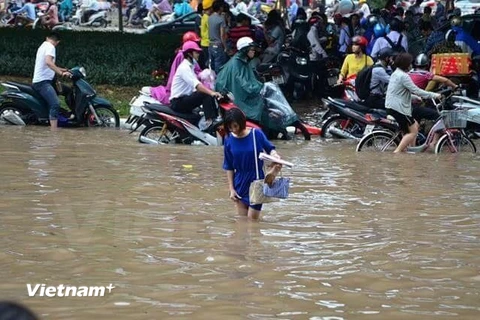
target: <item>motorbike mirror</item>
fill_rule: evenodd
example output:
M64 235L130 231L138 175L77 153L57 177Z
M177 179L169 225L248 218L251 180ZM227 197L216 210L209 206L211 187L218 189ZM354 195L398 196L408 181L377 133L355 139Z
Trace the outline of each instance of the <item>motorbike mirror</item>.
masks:
M86 71L84 67L80 67L79 70L79 72L84 76L82 77L86 78Z

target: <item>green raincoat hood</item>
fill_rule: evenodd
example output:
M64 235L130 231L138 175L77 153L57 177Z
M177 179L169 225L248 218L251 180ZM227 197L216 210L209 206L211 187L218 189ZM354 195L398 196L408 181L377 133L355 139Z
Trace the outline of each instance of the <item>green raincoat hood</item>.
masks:
M215 91L220 92L227 91L233 93L235 99L234 103L245 113L247 118L254 120L260 123L262 119L262 113L264 104L263 99L260 93L263 87L263 83L258 81L251 66L249 65L247 57L244 52L239 51L222 67L216 79Z

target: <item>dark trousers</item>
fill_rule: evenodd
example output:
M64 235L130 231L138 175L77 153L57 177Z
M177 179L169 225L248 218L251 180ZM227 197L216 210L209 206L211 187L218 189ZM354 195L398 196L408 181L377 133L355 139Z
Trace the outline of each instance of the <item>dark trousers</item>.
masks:
M413 106L412 110L412 114L413 118L419 122L423 119L430 120L436 121L439 117L438 111L432 108L420 106Z
M364 105L371 109L385 109L385 98L384 96L376 95L370 95L366 100Z
M200 66L202 70L208 68L210 64L209 57L209 51L208 47L203 47L202 45L202 52L200 55L199 61L198 61Z
M325 94L325 90L328 85L327 80L327 70L325 65L325 61L323 58L322 60L316 61L311 61L311 65L313 73L312 76L314 78L313 82L315 94L317 98L323 98Z
M196 108L203 105L203 109L205 117L205 119L214 119L217 114L215 99L207 94L199 92L195 92L188 96L184 96L171 100L171 107L173 111L180 113L190 113Z

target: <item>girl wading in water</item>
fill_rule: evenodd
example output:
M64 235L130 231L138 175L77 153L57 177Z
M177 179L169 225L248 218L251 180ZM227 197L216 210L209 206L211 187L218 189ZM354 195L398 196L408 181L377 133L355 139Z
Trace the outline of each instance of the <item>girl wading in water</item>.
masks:
M250 185L256 178L256 166L255 157L257 158L259 170L259 178L264 179L265 175L263 171L263 161L258 158L260 152L265 152L273 156L280 158L273 144L269 142L263 132L259 129L254 129L246 128L246 118L244 113L237 107L226 112L224 124L227 132L227 136L224 146L224 158L223 169L227 171L227 178L230 192L229 196L231 200L235 202L238 214L241 216L246 216L250 219L255 220L259 218L262 207L262 204L256 205L250 204L249 197L249 189ZM282 165L276 164L272 171L279 171ZM254 138L257 148L257 155L254 151Z

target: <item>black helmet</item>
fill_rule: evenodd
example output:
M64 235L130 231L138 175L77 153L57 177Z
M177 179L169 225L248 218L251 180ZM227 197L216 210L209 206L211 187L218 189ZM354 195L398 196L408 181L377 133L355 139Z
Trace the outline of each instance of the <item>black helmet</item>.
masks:
M396 18L395 18L391 20L389 24L390 26L390 30L400 32L402 32L404 27L403 26L403 22Z
M429 60L426 54L422 53L418 55L417 55L414 62L414 66L419 67L425 67L429 65Z
M377 59L380 60L385 60L389 57L394 57L398 54L396 52L389 47L386 47L382 49L377 53Z

